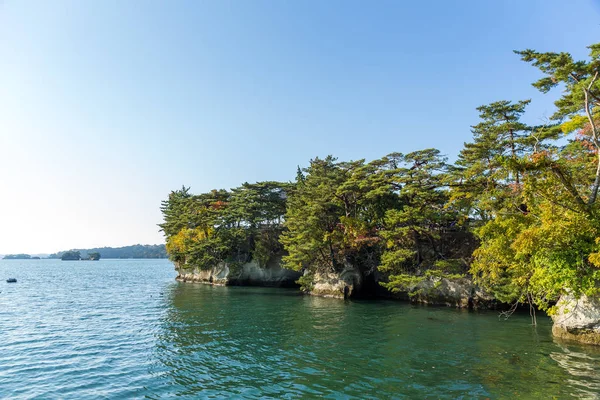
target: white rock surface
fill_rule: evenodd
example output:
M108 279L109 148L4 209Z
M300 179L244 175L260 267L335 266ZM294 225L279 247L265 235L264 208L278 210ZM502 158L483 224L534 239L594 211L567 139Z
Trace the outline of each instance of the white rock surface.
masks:
M416 293L411 300L421 303L435 305L443 305L462 308L466 308L470 307L477 308L487 308L487 305L493 301L492 297L484 292L469 279L465 278L452 279L435 277L431 277L424 280L411 289Z
M206 270L195 268L183 268L176 266L176 269L179 273L176 279L187 282L196 282L207 283L217 285L244 285L267 286L289 286L294 285L296 280L301 276L301 273L287 269L281 268L278 262L271 263L264 268L259 266L257 262L253 261L232 269L227 263L220 263L214 267Z
M313 281L313 287L309 294L325 297L343 298L351 296L353 292L360 290L362 283L362 275L359 269L348 263L340 273L325 272L315 273Z
M560 299L556 306L556 311L552 318L554 323L553 328L553 334L558 337L590 344L600 344L600 298L593 298L583 295L578 298L571 295L564 295Z

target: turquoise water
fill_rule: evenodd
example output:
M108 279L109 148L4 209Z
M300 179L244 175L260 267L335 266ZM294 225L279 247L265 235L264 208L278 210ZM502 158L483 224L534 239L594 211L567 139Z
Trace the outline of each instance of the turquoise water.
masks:
M176 282L172 265L166 260L103 260L96 262L29 261L0 261L0 398L87 399L112 398L374 398L458 398L527 399L600 398L600 349L556 342L551 336L548 317L538 317L539 327L531 327L528 315L518 315L505 322L495 312L475 313L444 308L428 308L387 301L346 301L300 296L293 290L260 288L218 287ZM17 277L18 284L5 284L7 277Z

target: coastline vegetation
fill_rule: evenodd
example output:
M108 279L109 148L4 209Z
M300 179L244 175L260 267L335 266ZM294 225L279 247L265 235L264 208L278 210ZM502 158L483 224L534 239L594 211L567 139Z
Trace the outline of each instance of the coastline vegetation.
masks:
M61 260L64 261L77 261L81 260L81 255L79 251L68 251L64 253L63 253L61 257Z
M192 195L186 187L171 193L161 206L165 221L160 226L165 234L170 258L183 267L209 268L221 262L237 264L254 259L264 266L273 256L282 255L284 267L305 272L300 282L306 289L312 285L312 277L319 271L340 272L349 265L358 266L363 274L377 273L384 277L380 284L391 291L402 291L431 275L451 277L467 275L502 302L531 304L547 310L563 293L597 295L600 287L600 217L597 197L600 185L600 44L593 44L588 60L576 61L567 53L537 52L533 50L517 51L519 57L539 70L541 78L532 84L544 94L554 89L562 90L554 115L544 125L530 126L522 120L530 100L500 101L478 107L480 121L471 127L473 139L465 145L453 165L435 148L406 153L391 153L377 160L339 161L331 156L313 159L306 168L298 168L295 181L246 183L237 188Z
M99 260L100 258L117 259L134 259L157 258L167 258L166 248L164 244L154 245L144 245L139 244L135 245L118 247L108 247L85 249L74 249L67 251L61 251L48 255L12 254L4 255L2 259L7 260L15 260L38 259L44 258L51 259L61 259L66 253L73 252L79 252L80 259L89 260Z
M36 259L40 259L40 257L38 256L32 256L28 254L7 254L9 255L4 255L2 259L7 260L25 260Z
M79 251L82 258L87 258L95 253L101 254L102 258L115 259L129 259L133 258L137 259L150 258L168 258L164 244L158 245L144 245L138 244L136 245L117 247L108 247L85 249L73 249L68 251ZM56 259L60 259L67 251L61 251L50 255L47 258Z

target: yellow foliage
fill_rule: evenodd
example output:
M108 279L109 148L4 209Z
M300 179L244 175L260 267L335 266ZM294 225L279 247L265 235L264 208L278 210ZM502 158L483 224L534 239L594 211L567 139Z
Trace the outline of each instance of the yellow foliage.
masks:
M591 253L588 258L589 262L596 267L599 267L600 269L600 253Z
M582 128L585 124L587 120L585 116L581 115L576 115L569 120L563 123L560 127L562 132L566 134Z
M596 267L600 268L600 252L594 252L589 255L588 260L590 263ZM600 245L600 237L598 237L595 239L595 243L599 245Z
M211 235L214 230L213 228L209 228L205 230L200 228L191 229L189 228L182 228L177 234L172 236L167 239L166 246L167 252L170 254L182 253L187 251L188 247L194 243L197 243L206 239L211 236Z

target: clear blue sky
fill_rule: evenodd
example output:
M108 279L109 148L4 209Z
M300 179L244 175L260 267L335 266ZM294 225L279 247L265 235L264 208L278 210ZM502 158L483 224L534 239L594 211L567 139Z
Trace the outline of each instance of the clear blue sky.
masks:
M469 126L477 122L476 106L498 100L533 98L528 119L534 122L552 114L552 97L539 94L529 84L539 76L533 68L521 62L511 50L529 48L546 51L568 51L581 58L588 54L585 46L600 41L600 2L596 0L410 1L244 1L105 1L50 1L0 0L0 253L49 252L76 247L113 246L164 241L156 226L161 220L159 205L172 189L187 185L195 192L234 187L244 181L293 179L297 165L305 166L310 158L332 154L342 159L377 158L394 151L404 152L435 146L452 159L470 136Z

